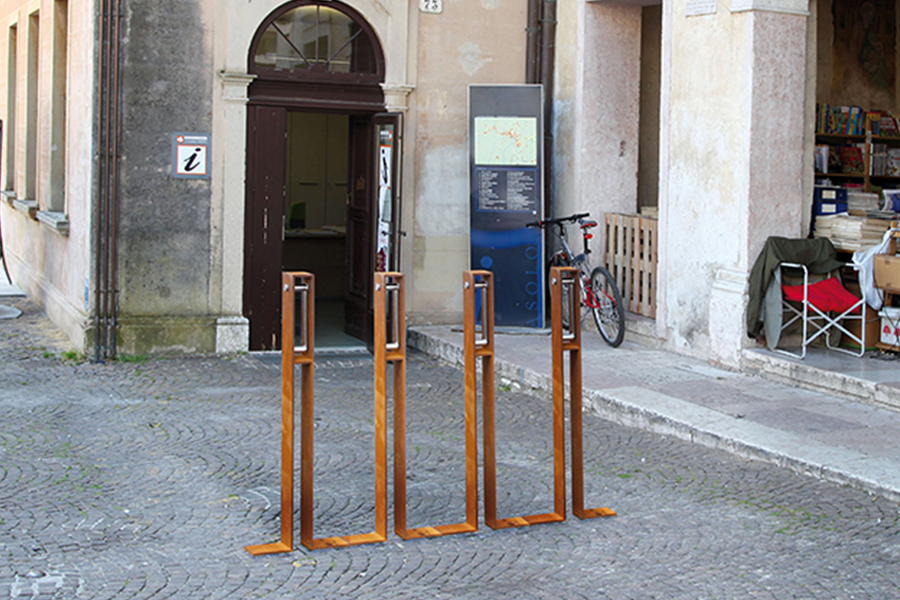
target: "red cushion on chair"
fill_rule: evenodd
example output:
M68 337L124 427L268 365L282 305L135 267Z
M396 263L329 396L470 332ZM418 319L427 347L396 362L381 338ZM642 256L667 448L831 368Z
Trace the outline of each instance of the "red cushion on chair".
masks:
M808 290L808 301L822 312L833 312L844 313L861 299L845 289L836 277L832 277L809 285ZM803 302L803 284L794 286L782 286L783 298L788 301L797 302ZM856 307L855 312L861 307Z

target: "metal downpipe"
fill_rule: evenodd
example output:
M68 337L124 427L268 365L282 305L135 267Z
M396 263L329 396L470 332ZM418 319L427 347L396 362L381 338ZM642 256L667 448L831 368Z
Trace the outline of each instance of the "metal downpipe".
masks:
M97 151L98 191L95 219L95 268L94 361L99 362L116 357L117 312L116 267L116 223L117 219L119 107L120 0L101 0L100 49L99 53L97 123L98 147Z

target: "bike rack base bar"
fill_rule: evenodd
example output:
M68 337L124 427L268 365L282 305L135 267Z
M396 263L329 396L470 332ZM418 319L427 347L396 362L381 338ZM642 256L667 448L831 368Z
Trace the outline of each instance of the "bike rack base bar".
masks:
M301 364L301 540L304 532L312 529L312 427L314 340L314 300L315 296L314 275L305 272L283 273L282 280L282 412L280 541L268 544L245 546L245 550L252 555L263 555L293 551L294 436L295 394L294 367ZM295 347L296 298L298 290L301 296L301 347ZM304 490L308 492L309 506L303 506ZM308 471L309 475L308 490L304 476ZM308 446L308 468L306 452Z
M482 357L482 384L484 455L485 523L494 530L565 521L565 453L563 404L554 400L553 411L554 467L554 512L506 518L497 518L496 436L496 418L494 372L495 349L494 344L494 290L492 273L485 271L471 271L472 275L488 283L483 292L482 303L482 325L483 341L477 346L467 336L465 344L467 353L466 361L467 392L475 393L475 356ZM468 352L471 345L475 349L470 359Z
M375 530L369 533L319 538L313 538L312 512L313 508L313 447L312 442L313 416L311 403L308 412L303 414L304 423L309 429L309 444L303 443L304 456L302 476L304 484L301 494L301 543L310 550L344 547L383 542L387 541L387 426L386 393L386 364L388 360L395 361L394 380L395 399L400 388L405 389L405 340L399 340L399 349L388 349L386 318L386 309L388 288L395 285L389 277L403 279L400 274L375 273L374 309L375 313L374 339L375 347L375 370L374 383L375 387L374 410L375 436ZM395 316L394 325L398 322Z
M580 271L573 267L552 267L550 273L551 284L552 330L552 347L553 399L554 407L563 406L565 394L565 380L564 353L568 351L569 357L570 393L572 464L572 487L573 513L580 519L613 516L617 514L607 507L584 509L583 410L580 306L581 288ZM569 301L568 312L570 317L568 325L563 323L562 314L562 301ZM568 294L562 294L563 286L569 287Z
M380 315L376 307L375 324L385 322L393 316L393 330L399 346L391 353L384 353L384 359L379 359L378 352L379 344L376 338L376 367L378 374L386 371L386 360L394 360L394 449L395 533L405 540L427 538L477 531L477 420L474 396L469 396L467 383L465 402L466 476L466 521L461 523L413 528L407 528L406 463L406 407L405 384L405 352L404 295L402 291L402 274L388 273L383 276L400 287L396 300L389 306L393 309L390 314ZM465 318L466 337L475 329L474 312L474 288L471 295L464 295L465 307L472 306L472 315ZM402 366L403 387L398 386L398 364ZM467 368L466 372L467 382L469 373ZM376 273L376 283L380 279Z

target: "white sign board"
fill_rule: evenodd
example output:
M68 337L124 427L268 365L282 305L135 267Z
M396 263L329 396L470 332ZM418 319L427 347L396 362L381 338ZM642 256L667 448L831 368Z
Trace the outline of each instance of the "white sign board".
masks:
M202 133L174 133L172 140L172 176L176 178L209 178L210 173L209 164L210 134Z
M442 12L442 0L419 0L419 8L420 12L438 14Z
M717 10L717 0L688 0L686 4L685 13L686 16L693 16L711 14L715 14Z

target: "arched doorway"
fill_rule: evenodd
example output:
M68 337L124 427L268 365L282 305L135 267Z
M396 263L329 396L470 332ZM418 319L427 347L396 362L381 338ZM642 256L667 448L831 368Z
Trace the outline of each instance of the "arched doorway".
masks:
M300 0L282 5L260 25L250 47L248 72L256 76L248 91L246 206L243 312L250 322L250 350L280 349L281 271L309 271L315 273L319 312L336 312L345 333L367 341L371 335L371 284L384 230L391 242L398 210L392 193L385 207L376 200L381 187L375 177L387 176L388 190L395 190L400 120L384 113L384 56L374 31L356 10L340 2ZM384 131L391 131L387 168L378 165L383 156ZM396 243L387 243L389 268L396 264ZM387 217L387 229L377 224Z

